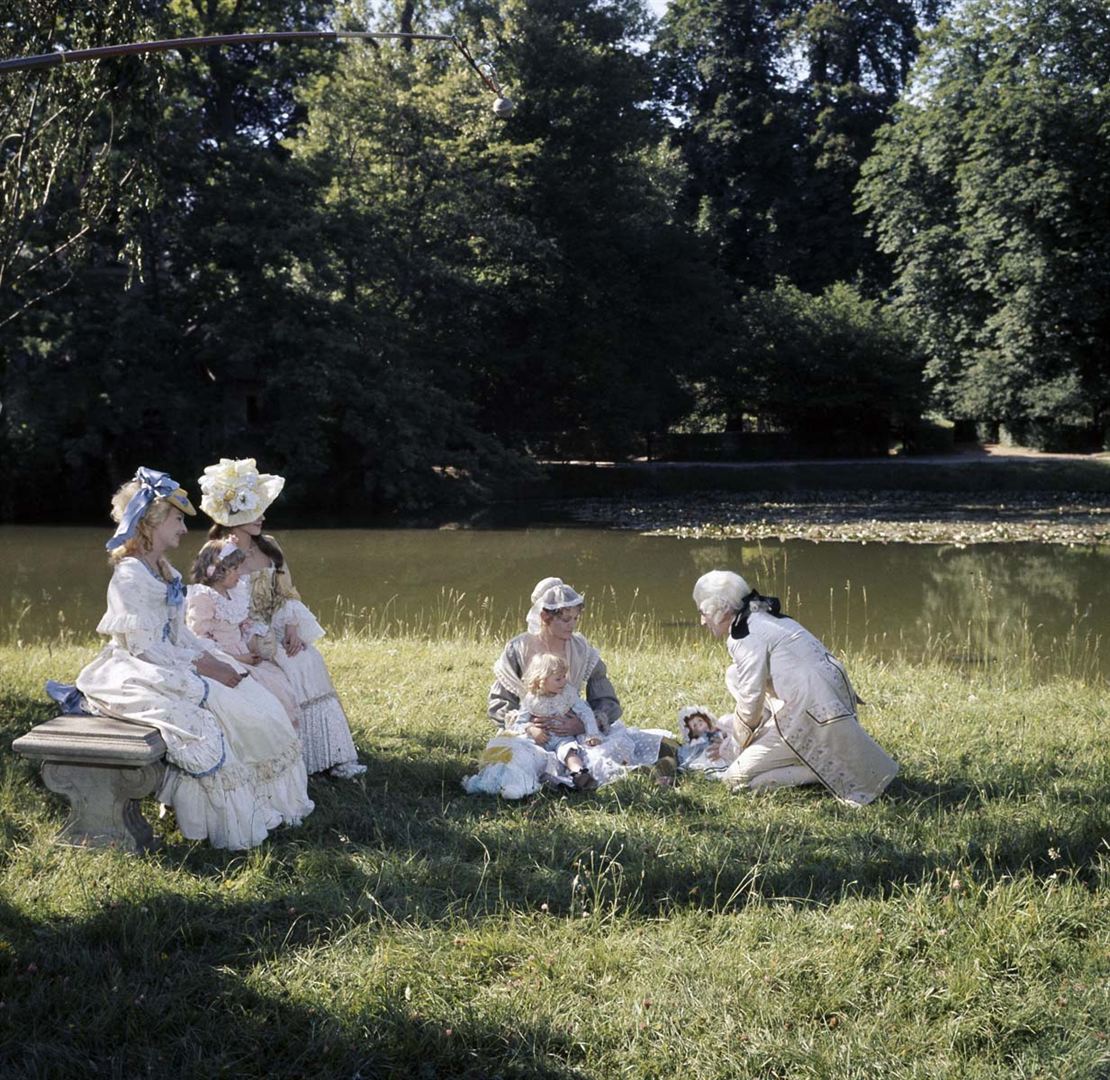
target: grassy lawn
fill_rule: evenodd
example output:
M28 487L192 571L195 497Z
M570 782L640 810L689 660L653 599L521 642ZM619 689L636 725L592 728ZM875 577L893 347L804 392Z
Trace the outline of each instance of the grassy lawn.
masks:
M491 730L483 710L497 635L448 629L444 635L331 640L324 649L370 771L356 782L312 781L315 814L251 853L228 854L182 841L169 819L155 824L166 846L146 859L52 846L65 808L7 748L12 738L53 713L40 688L47 677L72 679L94 644L0 648L0 829L0 1073L5 1077L581 1077L1092 1078L1110 1075L1108 856L1110 777L1105 684L1056 677L1046 683L1021 664L983 671L848 659L867 706L864 723L904 766L888 796L856 813L811 788L744 797L698 777L667 793L642 775L589 796L542 795L520 805L464 796L459 784ZM673 726L676 705L693 700L723 706L723 649L707 640L677 646L591 626L635 724Z

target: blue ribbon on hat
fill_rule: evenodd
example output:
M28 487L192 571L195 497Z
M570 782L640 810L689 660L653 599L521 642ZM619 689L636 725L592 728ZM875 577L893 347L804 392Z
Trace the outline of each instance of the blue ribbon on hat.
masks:
M106 550L111 551L122 545L133 537L140 521L156 498L171 496L180 486L167 473L140 467L134 478L140 482L140 488L128 503L115 533L106 543Z

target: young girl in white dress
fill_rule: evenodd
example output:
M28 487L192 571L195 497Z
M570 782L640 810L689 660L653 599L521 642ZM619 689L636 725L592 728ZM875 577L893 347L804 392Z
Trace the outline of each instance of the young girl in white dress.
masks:
M348 721L324 661L314 643L325 635L324 629L301 600L293 584L285 556L274 537L262 534L265 512L286 483L280 476L259 473L254 459L223 459L216 465L207 467L199 481L203 495L200 508L215 522L209 532L210 540L232 540L245 554L238 588L247 598L249 616L256 625L256 649L263 658L272 659L290 680L300 715L300 734L306 766L310 774L325 772L339 779L352 778L367 770L359 763Z
M114 495L112 517L120 526L107 544L114 570L108 588L107 611L96 629L109 640L100 653L78 676L77 685L95 713L156 726L166 744L167 770L156 798L174 810L177 826L186 839L206 840L216 848L243 849L262 843L270 830L283 823L296 824L313 810L297 736L279 702L240 665L186 628L184 617L184 587L167 557L187 531L183 515L195 513L185 493L167 474L143 468Z
M240 663L251 667L251 674L280 701L295 730L300 728L300 713L293 688L287 676L275 662L262 657L257 648L257 632L266 630L249 619L249 597L244 590L236 590L245 554L231 540L206 542L194 562L186 599L186 624L199 637L210 640Z
M601 745L602 741L598 720L592 708L580 696L576 687L568 682L568 664L564 658L550 653L539 653L532 657L524 673L523 682L526 692L521 701L521 708L510 730L527 735L546 750L552 752L570 774L574 786L580 790L596 786L586 761L587 749ZM548 733L536 720L570 715L576 715L583 723L584 734L560 736Z

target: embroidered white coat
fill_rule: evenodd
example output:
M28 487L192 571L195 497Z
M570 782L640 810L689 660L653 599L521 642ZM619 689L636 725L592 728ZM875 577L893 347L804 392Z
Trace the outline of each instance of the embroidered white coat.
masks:
M728 638L727 647L733 662L725 680L736 702L735 715L740 722L757 731L764 725L774 725L785 743L834 795L857 806L872 802L898 773L898 766L860 726L856 713L857 697L844 668L815 636L792 619L757 611L748 616L749 634L743 638ZM743 772L743 753L729 770Z

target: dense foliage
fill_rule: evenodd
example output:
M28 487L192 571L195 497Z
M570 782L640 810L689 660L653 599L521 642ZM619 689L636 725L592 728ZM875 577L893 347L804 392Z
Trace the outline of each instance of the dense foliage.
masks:
M0 454L19 465L0 477L0 517L55 516L58 495L74 514L99 513L107 491L143 460L189 479L217 455L249 455L290 476L289 504L320 515L370 514L486 495L528 480L530 459L555 454L623 455L671 428L756 427L792 433L818 453L885 450L925 408L1004 423L1018 434L1052 421L1097 441L1106 426L1107 75L1105 9L1085 0L1014 1L1004 21L977 3L925 33L925 57L910 81L921 33L941 14L941 0L674 0L657 25L641 0L401 0L373 5L306 0L20 0L0 31L4 56L146 38L334 26L458 33L519 103L507 122L492 117L487 90L451 47L425 43L237 45L0 75ZM862 170L862 214L852 205Z
M973 0L931 37L910 91L867 166L862 198L873 214L880 248L894 256L900 292L899 304L922 333L938 398L954 415L999 421L1035 443L1084 446L1106 435L1110 389L1110 8L1096 0Z

